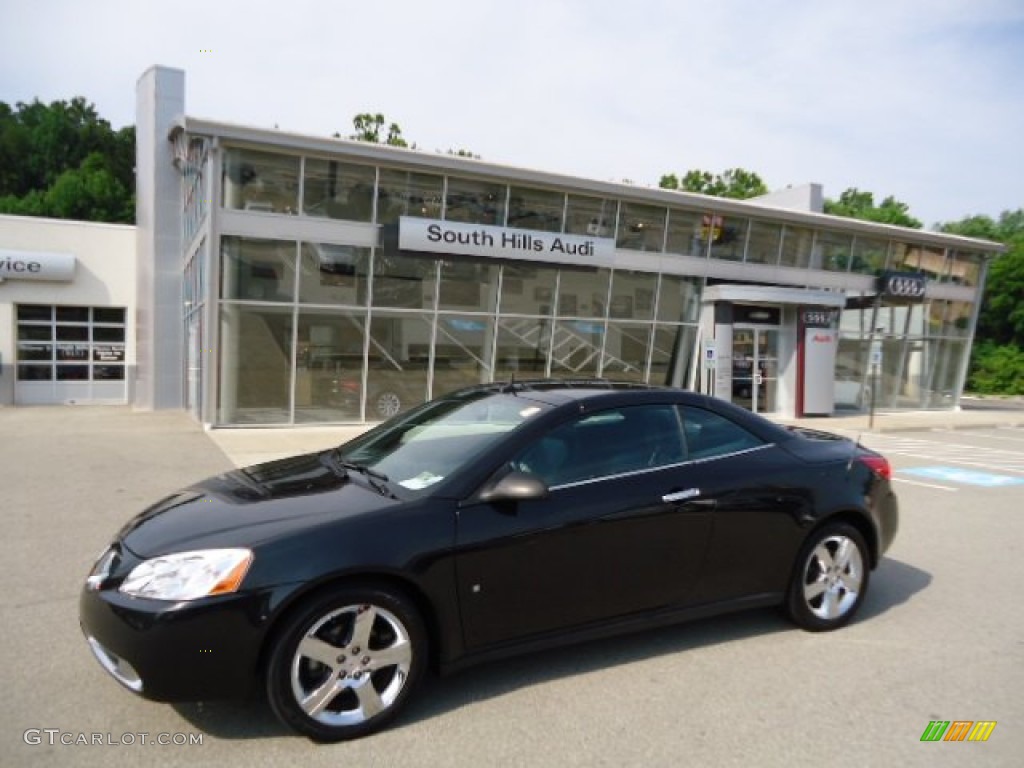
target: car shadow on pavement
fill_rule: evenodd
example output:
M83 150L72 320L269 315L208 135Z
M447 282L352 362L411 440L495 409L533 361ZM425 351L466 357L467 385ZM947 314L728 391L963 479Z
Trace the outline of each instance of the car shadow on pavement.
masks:
M443 679L428 673L420 690L391 728L399 728L531 685L698 648L791 629L792 625L777 610L769 608L722 616L659 629L646 630L609 639L586 642L549 651L483 664ZM258 697L243 701L217 701L197 703L172 703L174 710L193 726L216 738L231 739L253 739L279 737L293 732L278 723L267 704Z
M281 724L274 715L266 701L259 696L255 695L250 698L242 700L220 700L205 702L175 702L170 705L180 716L194 727L216 738L228 740L273 738L287 736L297 736L295 732Z
M916 594L929 586L933 578L931 574L916 567L885 556L872 574L868 592L858 614L857 621L865 621L876 617L908 601Z
M447 678L428 675L420 691L391 728L402 728L488 699L502 696L521 688L659 657L786 631L799 632L778 609L767 608L704 619L665 628L644 631L481 665ZM286 736L293 733L278 722L262 698L253 700L173 704L174 709L192 725L216 738L229 739L254 739ZM869 592L856 621L870 621L908 601L931 583L932 575L905 563L887 557L873 574Z

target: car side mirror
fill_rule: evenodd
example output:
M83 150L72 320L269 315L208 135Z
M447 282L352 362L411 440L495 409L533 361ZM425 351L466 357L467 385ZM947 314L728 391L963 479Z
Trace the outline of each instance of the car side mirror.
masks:
M485 503L514 502L546 498L548 494L548 487L540 478L532 474L514 470L480 493L479 500Z

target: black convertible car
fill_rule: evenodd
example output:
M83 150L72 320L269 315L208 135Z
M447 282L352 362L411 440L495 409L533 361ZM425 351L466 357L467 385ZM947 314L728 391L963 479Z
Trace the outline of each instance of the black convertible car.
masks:
M753 606L781 605L796 624L813 631L835 629L850 621L864 598L870 574L896 535L898 515L887 459L849 440L822 432L784 428L726 402L676 389L593 381L496 384L461 390L396 417L339 448L224 473L163 499L127 524L97 561L81 594L80 621L89 645L104 669L133 691L157 700L194 700L244 695L262 688L281 721L316 740L343 740L376 731L398 713L428 666L444 673L485 659Z

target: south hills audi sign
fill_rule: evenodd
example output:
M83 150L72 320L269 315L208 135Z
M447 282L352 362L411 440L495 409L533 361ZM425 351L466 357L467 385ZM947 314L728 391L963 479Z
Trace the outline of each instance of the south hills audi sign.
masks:
M918 301L923 300L926 290L926 278L922 275L917 273L895 272L883 272L878 279L878 291L884 297L906 301Z
M615 241L609 238L584 236L424 219L401 217L399 226L398 245L402 250L442 253L512 259L527 259L552 262L569 261L602 264L611 264L614 257Z

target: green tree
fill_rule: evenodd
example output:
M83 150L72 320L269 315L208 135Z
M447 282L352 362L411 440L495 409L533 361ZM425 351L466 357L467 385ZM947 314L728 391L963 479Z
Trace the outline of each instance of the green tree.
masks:
M959 221L940 225L940 230L944 232L993 240L1006 244L1008 251L991 262L986 282L986 294L979 317L977 338L982 341L991 341L999 345L1012 344L1024 349L1024 208L1012 212L1004 211L997 220L984 216L971 216Z
M973 391L983 393L1024 394L1024 208L1013 211L1005 211L996 219L981 215L970 216L955 222L940 224L938 228L943 232L998 241L1007 244L1008 251L991 262L986 282L985 297L980 310L967 387Z
M135 151L135 131L131 126L114 131L108 122L99 117L94 106L80 96L68 101L19 103L12 107L0 101L0 212L42 216L81 217L80 212L104 221L132 221L134 214L133 207ZM71 205L67 195L77 184L91 196L80 205ZM110 199L110 195L120 195L118 200ZM67 173L75 174L65 179Z
M985 394L1024 395L1024 349L1013 344L1000 345L988 340L979 340L972 350L971 362L966 387L970 391Z
M0 214L7 214L43 217L51 215L47 212L45 196L45 191L34 190L23 196L7 195L0 197Z
M659 181L659 187L735 199L747 199L767 194L769 190L758 174L739 168L733 168L716 175L706 171L695 169L688 171L681 180L674 174L663 175Z
M837 200L826 198L823 212L834 215L912 228L921 228L923 223L910 215L908 205L897 200L892 196L887 197L876 206L873 193L853 188L847 188Z
M360 113L353 118L353 126L356 132L348 137L358 141L373 143L381 143L381 133L387 122L383 114ZM402 136L401 128L398 124L393 122L387 125L387 133L383 143L393 146L408 147L408 143Z
M44 198L47 215L58 218L75 219L91 221L131 222L134 215L134 203L132 195L126 190L112 171L108 158L100 153L92 153L83 162L79 168L63 172L46 192Z

